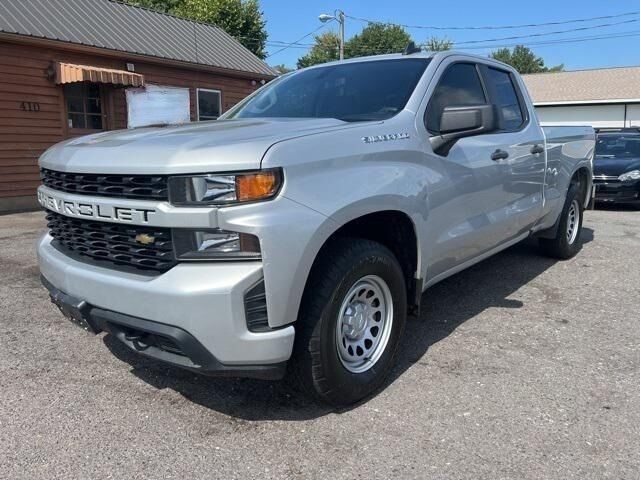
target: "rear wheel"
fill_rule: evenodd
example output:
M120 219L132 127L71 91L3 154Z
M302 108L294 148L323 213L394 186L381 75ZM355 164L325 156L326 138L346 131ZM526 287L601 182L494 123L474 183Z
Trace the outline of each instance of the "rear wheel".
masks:
M299 381L307 392L318 399L336 406L348 405L367 397L382 385L393 365L397 348L406 320L406 290L403 272L395 256L383 245L368 240L347 238L337 240L325 249L314 268L304 294L300 316L296 325L296 344L291 365Z
M580 250L582 246L581 238L583 217L583 206L579 184L572 184L569 189L567 196L560 218L557 232L555 237L550 239L542 238L538 240L544 253L552 257L562 259L569 259L576 255Z

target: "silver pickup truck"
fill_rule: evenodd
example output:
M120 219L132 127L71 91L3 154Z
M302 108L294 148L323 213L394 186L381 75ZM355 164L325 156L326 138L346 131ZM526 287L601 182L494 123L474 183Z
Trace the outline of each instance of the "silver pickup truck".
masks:
M534 234L545 253L565 260L579 252L583 210L591 199L594 132L590 127L540 127L522 79L511 67L487 58L448 52L429 55L420 53L362 58L300 70L272 81L226 113L220 120L180 126L101 133L67 141L48 150L40 159L43 182L37 197L46 210L49 230L37 244L43 283L65 315L94 333L106 331L138 353L201 373L278 379L288 370L312 396L339 406L360 400L381 386L392 367L408 314L416 314L429 286Z

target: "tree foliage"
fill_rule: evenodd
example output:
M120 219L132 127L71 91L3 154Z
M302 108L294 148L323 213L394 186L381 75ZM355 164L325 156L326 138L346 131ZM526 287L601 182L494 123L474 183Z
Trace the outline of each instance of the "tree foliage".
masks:
M428 51L435 52L451 50L453 46L453 41L445 37L441 38L437 37L430 37L427 41L424 48Z
M349 58L388 53L401 52L411 40L410 35L400 26L375 23L369 23L361 32L345 42L344 58ZM338 34L331 30L315 37L315 42L309 52L298 60L297 64L298 68L302 68L313 65L339 59L339 48L340 40Z
M551 67L546 67L542 57L536 56L532 50L522 45L518 45L511 50L508 48L502 48L491 53L490 57L508 64L514 67L519 73L524 74L563 71L564 65L562 64Z
M358 34L354 36L345 43L345 58L349 58L389 53L395 53L402 52L411 40L411 37L401 26L378 23L370 23Z
M292 71L294 70L288 67L284 64L279 64L277 65L271 67L278 73L278 74L283 75Z
M160 12L164 13L168 13L182 3L182 0L124 0L128 3L132 5L139 6L151 9Z
M151 8L158 11L172 14L181 17L202 22L215 24L237 39L241 43L260 58L265 58L265 43L267 38L266 23L260 10L258 0L125 0L131 4Z
M340 40L338 34L332 31L328 31L314 37L315 42L313 46L306 55L298 59L297 64L297 68L304 68L313 65L338 60L339 58L339 46Z

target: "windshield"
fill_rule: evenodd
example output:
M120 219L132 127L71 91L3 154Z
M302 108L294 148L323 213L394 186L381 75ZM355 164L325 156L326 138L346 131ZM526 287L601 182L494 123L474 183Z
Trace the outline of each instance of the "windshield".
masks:
M269 84L230 112L226 118L288 117L299 118L334 118L346 121L383 120L392 117L404 108L414 89L430 60L425 58L414 59L381 60L352 63L346 63L305 70L284 77Z
M596 147L596 156L602 158L640 158L640 134L633 134L620 133L618 134L602 134L598 135Z

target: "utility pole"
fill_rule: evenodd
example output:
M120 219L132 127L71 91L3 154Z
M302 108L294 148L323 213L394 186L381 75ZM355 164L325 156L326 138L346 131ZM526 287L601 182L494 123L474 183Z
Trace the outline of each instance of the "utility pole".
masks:
M319 15L318 19L323 23L325 23L332 20L336 20L339 24L339 35L340 39L339 52L339 59L344 61L345 28L344 30L345 22L345 13L341 10L336 10L333 15L323 14Z
M340 61L344 60L344 55L345 31L344 26L345 28L345 15L343 11L337 9L337 19L340 25L340 40L339 59Z

